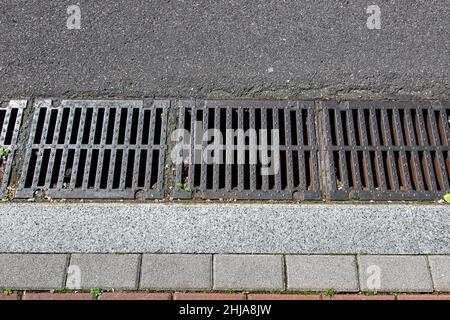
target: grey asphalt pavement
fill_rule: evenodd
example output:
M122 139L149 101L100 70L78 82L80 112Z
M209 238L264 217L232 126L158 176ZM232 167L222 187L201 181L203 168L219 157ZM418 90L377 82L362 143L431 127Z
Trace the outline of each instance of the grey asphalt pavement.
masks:
M347 0L204 0L200 1L162 0L0 0L0 98L45 97L243 97L278 98L319 98L340 96L350 98L405 97L448 98L450 91L450 4L448 0ZM369 30L366 25L367 18L366 7L373 4L381 6L381 30ZM66 23L68 5L79 4L81 11L81 30L67 30Z

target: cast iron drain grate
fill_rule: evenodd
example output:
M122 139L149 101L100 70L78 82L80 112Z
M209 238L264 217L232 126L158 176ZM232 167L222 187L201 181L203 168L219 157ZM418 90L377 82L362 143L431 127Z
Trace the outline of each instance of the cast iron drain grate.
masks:
M170 101L62 101L61 106L52 106L50 99L35 102L34 114L20 181L16 194L17 198L43 197L76 199L80 198L91 199L148 199L165 197L163 187L168 112Z
M449 190L450 164L450 150L449 146L450 132L449 122L450 110L448 103L444 105L438 102L362 102L348 103L326 102L321 104L322 124L322 136L325 154L325 165L328 172L326 191L330 199L341 200L345 199L378 200L429 200L438 199Z
M318 152L315 133L315 115L313 102L262 101L181 101L179 107L179 129L175 137L177 145L172 153L172 159L176 164L176 188L174 194L174 198L229 199L320 199L318 163Z
M6 195L11 173L13 161L17 148L17 144L20 126L21 125L23 112L27 104L27 100L15 100L10 102L5 108L0 108L0 122L2 125L0 135L0 146L2 148L2 154L0 154L0 180L1 182L0 193L2 197Z

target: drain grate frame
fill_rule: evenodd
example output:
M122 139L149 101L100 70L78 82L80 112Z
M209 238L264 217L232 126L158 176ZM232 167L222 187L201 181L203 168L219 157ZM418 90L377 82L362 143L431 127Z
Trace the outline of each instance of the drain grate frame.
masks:
M27 150L23 161L21 174L15 198L48 197L58 199L160 199L164 197L164 169L167 146L167 120L171 102L167 100L63 100L59 105L51 100L36 100L33 109L33 116L28 136Z
M9 152L7 156L6 161L2 159L0 169L0 184L1 182L0 191L0 196L5 197L8 192L8 185L10 181L15 154L19 146L18 145L19 132L22 121L23 113L27 105L27 100L10 100L6 106L0 108L0 122L2 126L0 134L0 147L6 148Z
M178 101L178 129L186 129L191 150L184 150L185 161L175 164L175 184L173 195L176 199L245 200L321 200L319 171L318 167L319 159L316 138L315 112L314 103L309 101L206 100L195 101L194 100ZM238 151L233 151L234 164L227 163L227 154L226 150L221 151L222 164L209 164L201 158L210 141L198 141L200 151L195 149L193 142L199 131L204 132L209 129L216 129L222 134L225 145L229 145L229 139L226 135L226 130L241 130L256 129L256 141L261 142L263 138L261 129L280 129L280 157L281 163L279 173L272 175L262 175L261 167L250 160L250 138L245 136L245 161L238 162ZM276 141L268 133L266 142ZM234 144L239 140L233 136Z
M450 136L450 107L448 102L428 101L400 101L338 102L320 102L319 116L321 127L323 165L327 174L324 187L327 198L334 200L437 200L450 191L450 150L449 146Z

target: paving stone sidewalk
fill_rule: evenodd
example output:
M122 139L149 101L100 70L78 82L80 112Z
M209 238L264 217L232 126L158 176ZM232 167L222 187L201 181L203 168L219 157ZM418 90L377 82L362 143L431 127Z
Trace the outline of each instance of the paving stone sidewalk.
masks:
M233 255L219 254L215 255L157 254L0 254L0 288L6 292L17 290L42 291L75 289L88 291L94 288L113 291L169 291L219 293L228 292L303 293L356 293L360 292L397 293L450 293L450 256L411 256L323 255Z

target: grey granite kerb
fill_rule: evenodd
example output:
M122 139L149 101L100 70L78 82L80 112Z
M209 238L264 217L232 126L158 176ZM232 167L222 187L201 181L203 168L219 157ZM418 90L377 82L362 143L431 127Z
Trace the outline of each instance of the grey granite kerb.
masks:
M17 204L0 204L0 253L109 253L113 252L128 253L220 253L355 254L450 254L450 206L442 205L377 204L370 205L316 204L295 205L277 204L133 204L126 203L108 204L41 204L37 203Z

